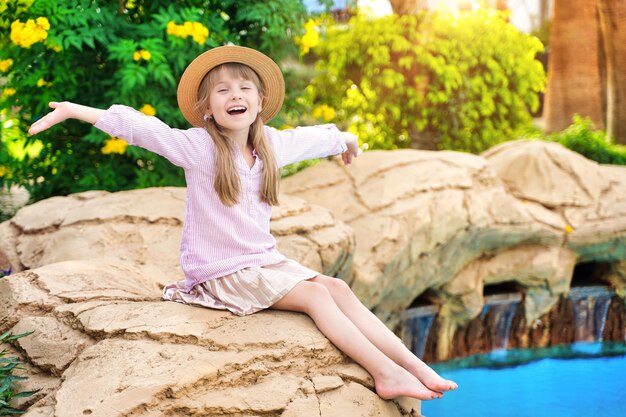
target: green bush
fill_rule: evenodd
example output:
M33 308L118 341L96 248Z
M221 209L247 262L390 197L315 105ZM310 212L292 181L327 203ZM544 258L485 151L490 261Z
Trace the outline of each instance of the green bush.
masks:
M189 0L176 2L137 0L116 1L92 0L2 0L0 8L0 188L16 183L26 187L34 200L93 189L113 191L163 185L185 185L182 171L161 157L139 148L125 146L86 124L70 121L34 137L27 138L25 133L30 124L48 112L48 101L68 100L104 109L115 103L126 104L158 117L172 127L189 127L176 105L176 84L186 65L202 51L228 42L257 48L278 60L287 54L297 54L292 37L301 33L307 12L299 0Z
M559 143L571 150L579 153L589 159L602 164L626 165L626 147L612 144L604 131L594 129L592 121L588 118L583 118L579 116L575 116L573 120L573 124L563 131L546 136L546 140L551 140Z
M392 149L409 147L431 149L448 149L478 152L515 136L516 130L532 123L530 112L539 106L538 93L544 89L545 75L542 65L534 56L544 48L536 38L523 34L507 22L504 15L496 11L483 9L478 11L461 13L458 17L442 13L425 13L414 16L389 16L376 19L356 15L346 24L328 25L320 44L312 50L319 56L318 68L320 72L307 90L311 111L325 105L337 112L332 121L339 121L358 136L370 148Z
M27 377L17 376L13 374L14 370L19 369L21 363L19 358L7 356L8 352L6 349L0 350L0 415L10 415L23 414L23 411L16 409L9 405L10 401L16 398L21 398L31 396L38 391L30 391L16 392L15 382L27 379ZM33 334L30 332L16 335L12 335L8 332L0 335L0 344L9 342Z

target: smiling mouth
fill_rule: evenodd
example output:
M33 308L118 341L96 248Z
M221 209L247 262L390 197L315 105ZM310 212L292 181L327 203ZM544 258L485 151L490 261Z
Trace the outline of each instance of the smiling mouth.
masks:
M228 109L227 112L228 114L233 115L241 114L247 111L247 108L242 106L238 106Z

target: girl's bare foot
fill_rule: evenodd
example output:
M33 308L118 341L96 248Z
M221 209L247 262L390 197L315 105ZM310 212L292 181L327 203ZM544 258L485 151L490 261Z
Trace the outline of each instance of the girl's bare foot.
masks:
M398 366L385 375L382 375L375 379L375 384L376 392L382 399L392 399L401 396L405 396L415 398L422 400L430 400L443 397L441 392L432 391L423 384L414 376L404 369Z
M436 391L443 392L457 389L458 385L453 381L444 379L425 363L418 359L417 363L407 369L410 373L422 382L424 386L431 390Z

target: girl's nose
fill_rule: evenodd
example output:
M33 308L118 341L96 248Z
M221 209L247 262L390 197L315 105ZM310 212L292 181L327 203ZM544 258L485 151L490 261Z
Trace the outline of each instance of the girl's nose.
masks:
M233 90L231 99L234 100L238 99L242 97L242 94L240 90L234 89L236 90Z

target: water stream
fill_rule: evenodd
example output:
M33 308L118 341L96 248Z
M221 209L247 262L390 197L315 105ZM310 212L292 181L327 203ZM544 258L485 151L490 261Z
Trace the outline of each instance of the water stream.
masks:
M425 305L407 309L403 318L403 339L406 346L419 358L423 358L426 344L433 322L437 312L437 306L431 305Z
M580 287L572 287L569 292L569 297L573 310L575 333L575 341L601 341L609 305L614 293L611 289L605 286L582 286Z
M485 303L480 318L485 321L487 315L491 315L488 331L490 332L493 338L493 349L506 349L508 345L511 324L518 305L521 300L521 293L504 293L502 294L494 294L485 296Z

